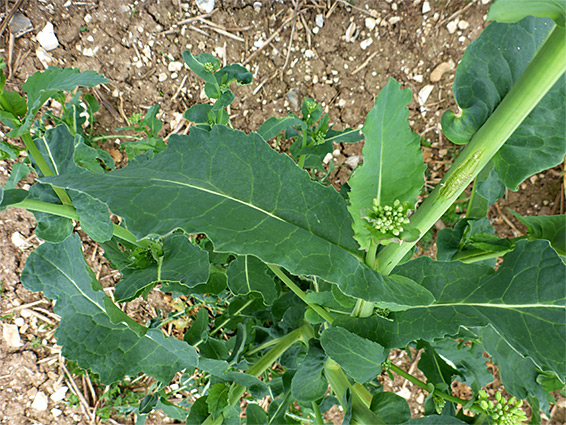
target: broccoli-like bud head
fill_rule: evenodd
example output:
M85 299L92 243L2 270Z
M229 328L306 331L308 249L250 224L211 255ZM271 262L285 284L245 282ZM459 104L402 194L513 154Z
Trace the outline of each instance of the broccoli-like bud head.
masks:
M514 397L507 399L505 399L500 392L495 393L495 401L489 400L487 394L484 390L479 390L478 399L475 404L488 416L492 418L495 425L510 425L525 422L527 419L526 415L521 408L522 402Z
M408 203L402 203L398 200L394 201L393 205L380 206L376 198L374 199L372 208L367 212L367 216L363 217L367 222L366 226L372 234L381 234L385 236L390 235L397 237L404 231L404 226L410 222L406 215L410 209Z

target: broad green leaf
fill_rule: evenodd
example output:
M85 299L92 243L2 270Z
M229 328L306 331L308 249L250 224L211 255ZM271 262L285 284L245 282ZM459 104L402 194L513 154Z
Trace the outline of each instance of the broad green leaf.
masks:
M3 110L12 114L16 117L22 117L26 115L27 109L27 105L26 100L15 91L3 91L0 95L3 99L2 106L0 106ZM3 108L7 106L6 110Z
M113 235L113 224L109 216L108 208L105 204L89 195L83 193L72 191L68 191L80 220L81 227L91 239L97 242L105 242L111 239Z
M291 389L294 398L301 402L310 402L318 400L324 396L328 389L328 384L323 374L323 369L326 356L318 343L311 339L309 342L309 349L307 355L297 369L291 383Z
M443 384L448 388L451 384L452 380L456 377L460 375L460 373L456 368L449 364L440 356L429 342L425 341L419 340L417 344L417 350L423 350L418 363L418 368L427 377L426 381L436 386Z
M67 238L72 233L74 226L72 220L67 218L51 214L36 211L32 211L37 222L35 230L35 235L43 240L56 243L61 242ZM62 204L51 186L43 184L37 183L30 188L28 198L32 199L55 204Z
M86 71L81 73L78 69L68 68L63 69L56 67L49 67L45 72L37 72L33 75L22 85L22 89L27 93L28 110L21 127L10 132L10 137L17 137L29 131L36 114L44 103L50 98L56 95L62 91L71 91L80 86L87 87L91 87L108 82L106 78L93 71Z
M267 418L268 420L267 414L262 407L255 403L248 403L246 406L246 425L267 425Z
M281 265L294 275L315 275L330 282L337 283L345 294L368 300L401 305L408 305L433 302L433 295L419 285L406 279L401 286L395 278L381 276L359 261L357 245L352 236L351 220L342 197L331 187L324 187L315 182L288 157L272 150L259 135L244 133L218 125L209 132L194 127L188 136L172 135L167 149L149 161L135 161L124 168L100 175L84 172L79 175L43 178L51 183L87 193L108 204L112 212L125 218L129 229L140 239L151 234L165 234L180 227L190 234L206 233L213 242L215 251L257 256L265 263Z
M325 330L321 336L321 345L328 356L337 363L357 382L364 383L376 378L382 368L381 364L387 359L387 353L382 346L370 340L361 337L341 327L333 327Z
M339 143L354 143L363 140L363 136L360 129L347 128L341 131L333 130L335 129L331 128L326 132L325 140L326 142Z
M505 194L505 185L501 180L497 172L493 166L488 165L490 168L489 173L487 174L485 179L479 180L479 175L476 180L477 186L477 193L488 201L489 205L491 205Z
M553 248L561 255L566 255L566 215L542 216L522 216L516 212L512 211L515 216L528 228L528 234L527 236L529 240L540 239L548 240Z
M422 256L397 268L396 272L420 282L436 296L436 302L430 306L414 307L402 312L391 312L387 318L376 316L365 319L358 319L337 317L332 325L342 327L381 344L386 348L403 347L411 341L419 338L429 340L458 332L459 326L484 326L490 323L517 352L526 357L530 357L541 370L553 371L559 376L566 376L566 359L563 355L566 342L566 269L559 256L546 241L521 241L516 244L515 249L504 257L504 261L497 271L485 266L455 262L436 262Z
M199 341L203 340L203 335L206 331L208 327L209 316L208 315L208 310L205 308L201 308L198 312L196 317L193 321L190 327L184 336L183 340L191 345L195 345ZM204 334L205 337L204 340L206 340L206 334Z
M189 50L185 50L182 55L185 62L194 73L201 78L207 82L217 84L214 75L213 70L217 70L220 66L220 61L212 55L208 53L202 53L195 57ZM207 64L211 64L207 67L205 65Z
M262 124L257 131L260 136L265 140L270 140L289 128L296 127L304 130L306 129L306 125L304 121L296 117L290 116L282 118L271 117Z
M212 414L213 418L217 418L221 414L223 410L228 404L229 386L223 383L213 385L208 392L208 396L207 400L210 413Z
M163 243L163 255L157 262L153 261L145 268L126 268L121 270L123 276L116 285L114 297L117 302L125 302L134 299L160 282L164 283L175 283L186 287L184 293L190 293L189 288L208 281L209 273L208 253L188 241L187 236L176 234L166 237Z
M380 206L391 205L397 200L414 204L424 181L424 171L426 167L423 161L419 136L409 129L407 118L409 112L407 106L412 100L411 90L401 90L400 84L391 78L387 85L382 89L375 102L374 106L368 115L362 131L365 136L363 152L364 164L355 171L349 181L351 204L348 208L353 219L355 236L362 249L368 249L371 239L370 231L365 227L366 221L362 218L372 206L375 198Z
M429 415L431 416L426 416L410 420L400 425L466 425L466 423L461 421L455 417L449 416Z
M198 398L192 405L187 418L186 425L202 425L208 417L209 413L207 401L208 396L205 395Z
M29 195L29 191L21 189L15 189L5 190L0 186L0 211L3 211L12 205L16 204L26 199Z
M17 162L12 165L12 169L4 187L4 191L5 190L15 189L18 183L28 175L32 170L28 164L21 162Z
M512 348L501 335L490 326L481 329L481 335L482 343L485 349L490 355L494 363L498 365L500 378L507 392L519 399L526 399L529 394L537 398L542 409L547 411L548 405L546 390L536 381L541 372L536 366L531 359L525 357Z
M254 376L246 373L236 372L228 372L218 377L232 381L242 386L247 388L249 393L256 399L260 399L265 396L269 394L269 389L265 383Z
M487 19L507 23L514 23L528 16L544 17L548 17L552 19L563 28L566 20L566 3L562 0L523 0L519 1L513 0L498 0L490 6Z
M266 305L271 305L278 296L279 292L273 277L269 274L268 269L263 262L252 256L241 256L232 261L227 271L227 282L230 289L234 295L244 295L253 291L261 294L264 300Z
M98 374L103 384L108 384L127 376L137 376L141 371L164 383L169 382L175 373L183 369L197 366L198 357L195 349L185 343L174 338L166 338L160 329L147 329L137 324L114 305L102 290L94 290L93 285L101 289L92 272L85 262L79 237L75 233L60 244L43 243L28 258L21 279L26 289L34 291L42 291L46 297L56 300L54 311L62 317L55 334L65 357L76 361L80 367L89 369Z
M126 142L121 144L127 154L129 161L136 156L144 153L150 151L156 153L158 153L166 149L166 145L162 138L153 137L133 142Z
M454 96L462 114L457 118L452 111L445 112L442 118L443 131L452 142L460 144L467 143L478 129L482 126L525 70L528 64L551 31L554 24L551 19L528 17L515 24L491 23L467 49L458 67L453 87ZM522 181L531 175L556 165L563 161L566 150L566 142L564 138L564 117L566 113L566 76L563 76L538 104L492 159L498 173L505 185L514 191Z
M161 105L157 104L150 107L143 119L141 125L150 137L156 137L158 133L161 129L164 123L155 117L159 111L160 106Z
M407 402L403 397L391 392L382 392L374 395L371 401L370 410L378 416L385 424L392 425L397 425L411 419L411 411Z
M253 79L253 75L246 68L239 64L232 64L225 66L213 74L215 78L218 84L222 88L228 88L231 83L235 81L238 85L246 85L251 83Z

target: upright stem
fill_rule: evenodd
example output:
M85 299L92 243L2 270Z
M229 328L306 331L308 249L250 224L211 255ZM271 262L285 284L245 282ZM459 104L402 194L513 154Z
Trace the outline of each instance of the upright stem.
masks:
M512 88L486 122L477 132L441 182L411 218L411 223L422 235L426 233L451 205L496 153L566 70L566 42L566 29L557 26ZM383 274L389 274L393 269L412 248L416 242L405 242L401 244L389 244L377 256L377 270Z
M351 314L354 317L368 317L372 315L374 310L374 303L366 300L358 299L354 308ZM376 257L378 245L375 241L372 240L365 256L365 264L372 269L376 269Z

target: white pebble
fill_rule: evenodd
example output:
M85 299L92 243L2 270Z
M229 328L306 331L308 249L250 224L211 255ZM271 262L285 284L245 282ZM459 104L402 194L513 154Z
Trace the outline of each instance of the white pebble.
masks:
M362 41L360 44L361 49L364 50L368 47L373 43L373 39L371 37L367 39Z
M359 156L357 155L352 155L345 160L345 162L349 167L353 169L354 168L358 165L359 161Z
M429 2L427 1L426 0L423 4L422 9L422 13L425 14L431 11L431 7Z
M14 322L16 326L21 327L25 324L25 320L21 317L19 317L15 319Z
M315 56L314 52L310 49L307 49L304 53L305 57L309 58L313 58Z
M159 74L158 78L159 82L163 82L167 80L168 76L167 73L163 72Z
M57 408L53 408L52 407L51 412L54 417L58 417L59 416L63 413L62 410L61 410Z
M419 105L424 105L428 99L431 93L434 88L434 86L430 85L425 85L419 92L417 98Z
M59 46L58 38L55 36L53 24L49 22L45 26L37 35L36 38L40 45L47 51L53 50Z
M205 13L210 13L213 11L215 4L215 0L196 0L197 5L200 10Z
M333 157L332 153L328 153L328 155L327 153L323 160L323 164L327 165L327 164L331 163L330 162L333 158Z
M376 27L377 23L375 19L371 17L367 17L366 19L365 17L365 25L367 29L371 31Z
M48 399L44 392L40 391L36 394L36 395L32 404L31 407L32 408L36 410L42 411L47 410L48 404Z
M90 14L86 14L88 15L85 15L84 20L88 25L92 20L92 16Z
M402 19L402 18L398 16L393 16L395 17L391 17L388 21L391 25L393 25L401 21Z
M169 72L177 72L181 71L183 67L183 63L182 62L174 61L169 63L168 68Z
M10 324L2 324L2 336L8 345L12 347L21 347L22 345L20 336L18 326Z
M452 21L447 24L447 29L450 34L454 34L457 29L458 25L456 21Z
M12 234L11 239L12 243L18 248L22 250L29 249L32 245L25 239L21 233L17 232L16 232Z
M316 25L320 28L322 28L324 25L324 15L322 14L317 14L315 20Z
M62 386L52 394L51 395L50 397L52 401L57 402L64 400L67 392L68 391L68 387L66 386Z
M314 35L318 34L319 30L319 29L318 27L314 27L312 30L313 34L316 34Z
M470 24L466 21L464 20L462 20L458 22L458 27L460 30L464 30L468 28Z

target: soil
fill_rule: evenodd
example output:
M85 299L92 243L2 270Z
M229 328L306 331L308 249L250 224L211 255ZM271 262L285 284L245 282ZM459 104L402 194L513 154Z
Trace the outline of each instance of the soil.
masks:
M453 159L455 148L440 133L441 112L455 107L451 91L455 68L466 47L484 28L489 1L439 0L353 0L351 6L340 0L318 0L286 1L217 0L212 15L205 15L192 0L144 0L130 1L108 0L73 1L57 0L30 0L21 2L18 12L31 20L32 30L15 35L8 26L0 39L1 52L8 63L6 89L17 91L28 77L50 65L95 70L112 81L92 91L103 106L96 115L95 132L110 134L134 113L144 113L151 105L160 104L160 117L165 123L161 136L189 130L181 114L194 103L203 102L203 82L182 64L182 50L213 53L225 63L245 63L255 77L252 85L234 88L236 99L229 110L235 128L253 132L270 116L286 116L294 107L287 95L292 91L320 102L337 129L360 126L380 90L392 76L413 92L409 118L412 129L423 137L423 155L428 165L427 184L432 187L439 181ZM0 213L0 280L3 286L0 307L4 336L15 329L21 338L21 346L10 346L6 337L0 339L0 423L14 425L96 423L91 415L101 390L89 395L88 380L79 377L75 383L86 400L77 407L49 398L46 408L38 411L32 404L40 392L48 397L63 385L72 386L65 376L53 332L58 319L51 311L51 301L24 289L18 279L28 253L41 242L33 235L35 223L32 213L12 209ZM499 236L515 236L525 231L507 208L526 215L564 213L563 181L560 167L535 175L522 184L519 192L508 192L503 200L491 207L490 216ZM329 179L337 188L345 181L360 158L362 145L335 145L334 158L336 169ZM94 243L86 241L86 256L105 286L113 284L114 275ZM422 412L423 392L409 383L383 382L385 386L408 397L415 416ZM52 24L60 46L42 56L36 36L48 22ZM117 138L103 145L120 165L125 162ZM4 184L13 162L0 160L0 182ZM559 423L564 414L564 399L552 410L553 423ZM433 88L427 100L418 104L417 94L427 86ZM394 352L393 357L409 368L412 362L401 352ZM434 70L441 64L449 69L438 79L430 80ZM15 4L2 1L3 20ZM162 309L171 311L170 300L159 299ZM162 416L153 416L148 423L168 423ZM128 312L141 320L145 313L133 310ZM112 422L131 423L131 419L112 418ZM258 48L280 30L258 54ZM21 184L33 184L32 177ZM431 9L424 14L425 2Z

